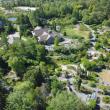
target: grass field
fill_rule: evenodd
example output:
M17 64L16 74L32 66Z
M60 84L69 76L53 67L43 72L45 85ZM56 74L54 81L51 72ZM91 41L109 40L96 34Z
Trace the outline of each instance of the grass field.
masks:
M72 26L66 26L62 31L63 33L66 32L67 36L73 38L80 37L84 37L82 38L88 39L89 38L89 34L90 32L89 31L85 29L86 30L82 29Z

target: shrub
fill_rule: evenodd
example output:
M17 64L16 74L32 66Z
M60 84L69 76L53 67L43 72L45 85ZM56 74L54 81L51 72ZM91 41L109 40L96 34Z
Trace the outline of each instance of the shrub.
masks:
M61 74L62 69L60 68L56 68L55 70L55 74L58 76L62 75Z
M103 102L109 104L110 104L110 96L107 96L103 97Z
M89 103L89 107L93 110L96 108L96 100L90 100Z
M95 82L91 81L90 83L89 81L89 85L92 87L96 87L96 86Z

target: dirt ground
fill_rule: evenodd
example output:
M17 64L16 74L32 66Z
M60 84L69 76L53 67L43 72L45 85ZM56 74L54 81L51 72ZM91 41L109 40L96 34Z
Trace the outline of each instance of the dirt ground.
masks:
M110 83L110 70L104 70L100 75L101 79L105 82L106 82Z

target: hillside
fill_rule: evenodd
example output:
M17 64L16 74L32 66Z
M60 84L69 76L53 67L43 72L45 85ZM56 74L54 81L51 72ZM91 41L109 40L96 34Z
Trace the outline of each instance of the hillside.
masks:
M110 0L0 0L0 110L109 110L110 108L110 42Z

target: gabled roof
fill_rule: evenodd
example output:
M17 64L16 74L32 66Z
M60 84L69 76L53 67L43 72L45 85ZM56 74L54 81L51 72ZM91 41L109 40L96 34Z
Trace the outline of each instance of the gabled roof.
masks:
M49 29L50 28L44 28L37 26L32 32L33 35L37 37L38 37L38 41L40 42L44 42L45 43L46 42L51 43L49 42L53 43L54 41L54 37L57 36L58 36L59 40L64 36L60 33L58 33Z
M48 33L48 28L43 28L38 26L33 30L35 31L33 31L35 36L41 36L44 32L47 33Z

